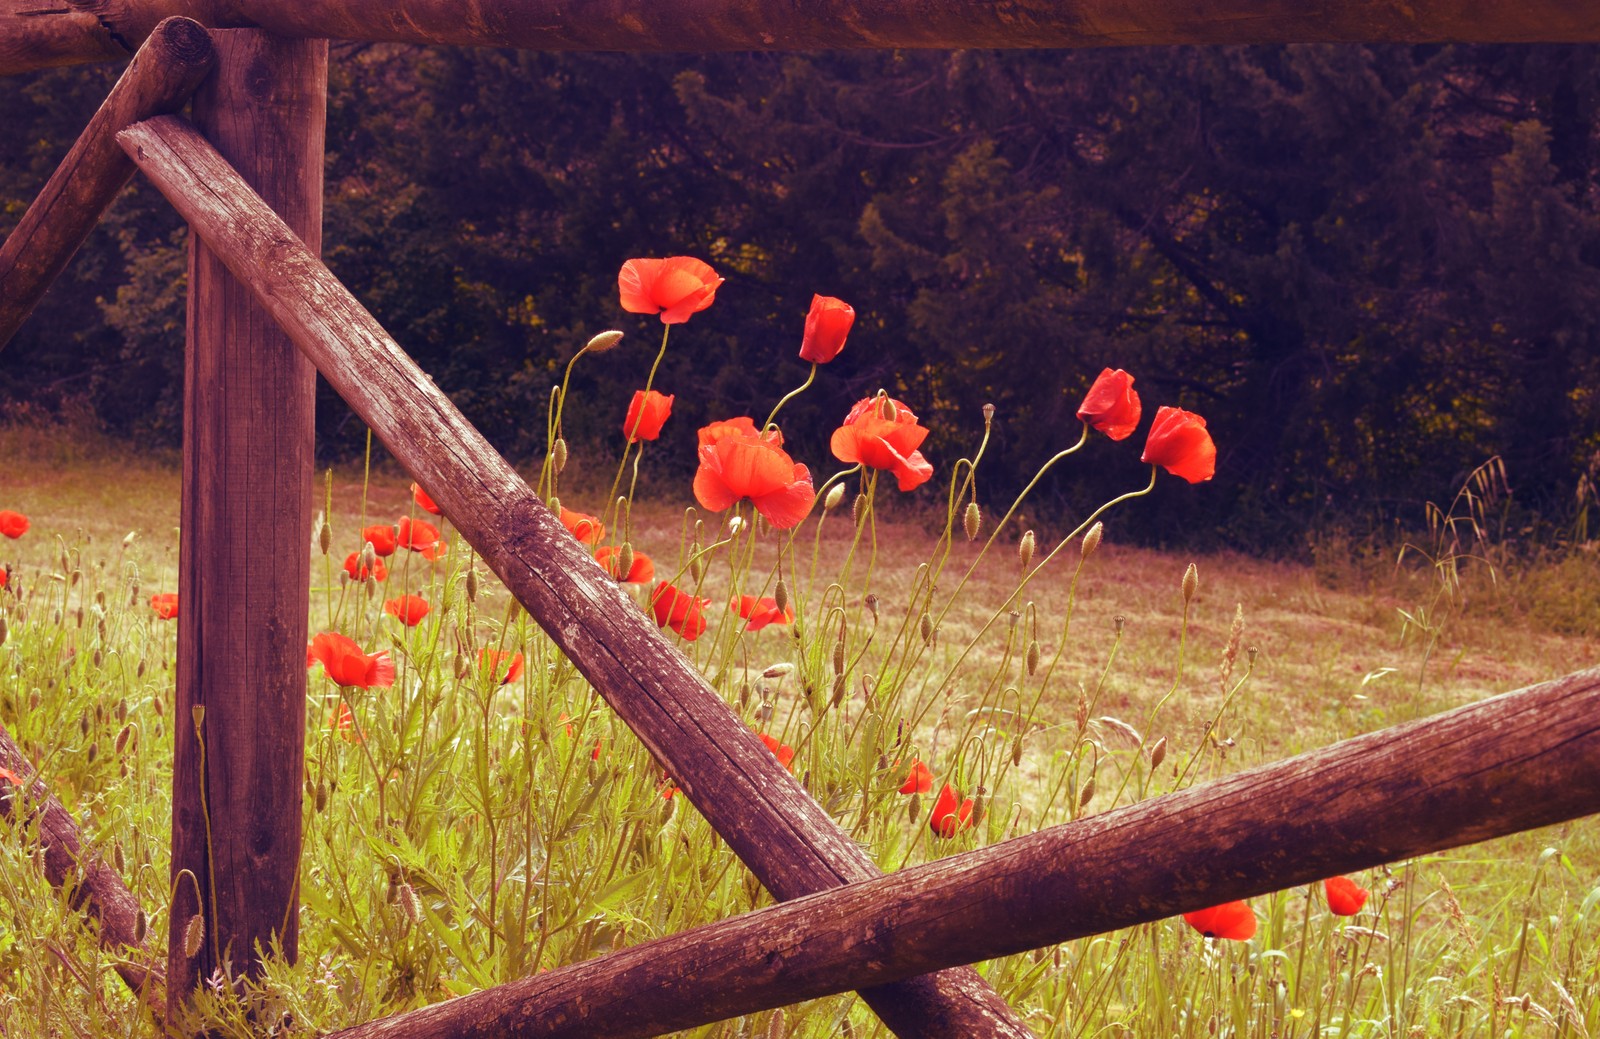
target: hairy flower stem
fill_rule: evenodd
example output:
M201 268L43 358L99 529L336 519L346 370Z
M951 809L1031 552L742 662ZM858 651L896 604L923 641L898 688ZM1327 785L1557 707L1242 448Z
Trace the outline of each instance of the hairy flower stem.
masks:
M631 428L625 429L626 439L622 455L608 495L605 520L608 526L615 525L617 493L623 473L626 468L629 454L635 442L634 437L644 418L644 410L642 406ZM664 325L660 347L649 371L643 392L647 396L653 386L653 382L667 349L671 325ZM637 473L637 459L634 466ZM639 447L642 453L642 441Z
M773 427L774 421L777 414L786 403L806 390L813 384L818 368L818 364L813 362L809 373L806 379L801 385L780 398L762 425L760 430L764 432Z

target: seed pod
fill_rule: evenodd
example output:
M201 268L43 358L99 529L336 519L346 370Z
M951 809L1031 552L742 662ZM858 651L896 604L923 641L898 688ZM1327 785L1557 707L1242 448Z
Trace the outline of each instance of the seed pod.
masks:
M624 336L623 332L616 330L607 330L597 334L588 341L581 352L603 353L615 347Z
M469 602L475 602L479 589L479 583L478 574L474 566L468 570L465 585L465 592Z
M1167 739L1164 735L1153 745L1150 752L1152 769L1159 767L1166 755L1167 743Z
M1030 641L1026 653L1026 669L1029 676L1036 675L1039 666L1041 650L1039 642L1035 639Z
M1182 581L1183 602L1187 605L1193 600L1198 588L1198 574L1196 565L1191 562L1185 570Z
M846 651L844 641L841 639L835 643L832 655L832 664L834 672L838 676L844 675L846 660Z
M987 403L982 407L982 412L986 429L990 426L996 410L992 403Z
M560 475L565 469L568 459L568 446L564 438L558 437L552 446L550 462L553 473Z
M837 507L840 503L844 494L844 487L842 483L833 486L827 493L824 499L824 511L830 511Z
M981 521L980 508L975 500L967 505L963 522L965 535L969 541L975 541L980 531Z
M191 707L191 715L193 726L198 734L202 728L204 719L206 712L206 707L202 704L197 704Z
M184 953L186 958L193 959L200 951L204 939L205 927L202 915L197 913L189 919L185 927L183 945Z
M871 614L874 622L877 623L878 619L878 597L874 594L870 593L864 598L863 602Z
M1120 636L1123 632L1126 618L1123 614L1118 614L1113 617L1115 635Z
M1017 551L1022 568L1026 569L1030 565L1036 551L1036 538L1034 533L1031 529L1024 532L1019 542Z
M1084 536L1080 546L1080 557L1085 560L1097 550L1103 538L1103 524L1097 521Z
M879 397L878 411L880 416L884 421L893 422L898 422L898 411L893 400L886 395Z
M781 613L785 611L789 604L789 591L786 583L781 577L777 582L774 591L774 600L777 610Z

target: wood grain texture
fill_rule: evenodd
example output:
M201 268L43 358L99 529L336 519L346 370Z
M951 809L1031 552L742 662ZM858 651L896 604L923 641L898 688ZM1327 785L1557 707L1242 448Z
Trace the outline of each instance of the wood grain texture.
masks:
M0 247L0 349L8 342L93 229L121 189L135 173L135 167L115 141L115 134L135 121L179 110L214 64L215 54L207 31L192 20L179 18L163 21L149 37L10 235ZM0 24L0 40L6 28Z
M1591 670L1158 798L874 880L758 911L517 982L335 1033L327 1039L456 1039L651 1036L959 963L1020 952L1600 811L1600 670Z
M174 1010L226 956L236 973L252 974L274 934L291 961L297 952L297 886L301 836L312 497L314 370L200 237L191 233L186 361L172 845L174 874L186 868L198 878L202 905L196 907L194 884L176 884L168 951L169 1002ZM214 143L314 250L320 249L327 48L325 41L285 40L252 30L217 31L217 71L194 96L194 116ZM204 912L206 941L197 958L184 956L184 929L196 911ZM204 751L189 720L196 705L204 707Z
M109 864L83 851L79 828L69 812L50 791L5 728L0 723L0 766L24 780L20 787L0 779L0 817L9 817L17 834L34 833L43 856L44 873L49 883L57 888L72 887L74 906L95 922L100 945L118 957L113 966L128 987L157 1014L165 1007L164 974L153 963L144 939L139 933L140 906L117 872Z
M131 127L119 138L137 163L237 276L241 277L327 379L416 478L531 615L671 773L684 793L768 889L783 900L879 875L870 858L827 815L628 596L606 574L445 396L303 244L249 190L200 136L180 120L166 115ZM1028 1036L1028 1030L974 972L963 968L862 994L896 1034L904 1036Z
M1600 42L1600 8L1590 0L1522 0L1518 3L1448 0L1203 0L1015 0L999 4L966 0L815 0L783 4L759 0L423 0L64 0L54 7L75 17L88 12L118 38L137 42L163 17L183 13L212 26L256 26L286 35L533 49L651 51L808 50L839 48L1025 48L1317 42ZM81 61L103 60L101 40L85 39ZM29 54L24 47L0 73L26 68ZM43 0L0 0L0 4L29 4Z
M119 40L91 11L74 9L64 0L0 0L0 75L18 74L48 67L127 59L139 42ZM157 23L150 23L146 35Z

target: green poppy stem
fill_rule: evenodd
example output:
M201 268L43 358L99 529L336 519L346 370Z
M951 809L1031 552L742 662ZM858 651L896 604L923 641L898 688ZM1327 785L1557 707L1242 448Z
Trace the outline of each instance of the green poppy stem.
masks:
M809 373L805 381L798 387L788 393L778 401L760 428L763 432L772 427L777 414L786 403L806 390L813 384L818 368L818 364L813 362Z

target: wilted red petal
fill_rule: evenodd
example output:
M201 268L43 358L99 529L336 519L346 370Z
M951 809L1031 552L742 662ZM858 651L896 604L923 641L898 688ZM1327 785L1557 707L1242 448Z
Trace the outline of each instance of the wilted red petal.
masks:
M1256 932L1257 926L1256 916L1250 906L1242 901L1233 901L1215 907L1184 914L1184 919L1196 930L1207 937L1241 941L1249 940Z
M1106 368L1098 375L1077 412L1077 417L1114 440L1122 440L1131 435L1140 420L1142 408L1138 394L1132 389L1134 378L1124 370Z
M1177 408L1164 406L1159 409L1153 422L1141 460L1164 468L1174 475L1193 483L1212 479L1215 469L1216 449L1202 416Z
M799 355L802 359L816 363L827 363L839 354L853 325L856 314L850 305L837 298L814 295L805 324L802 344Z
M1324 881L1325 893L1330 911L1337 915L1352 916L1359 912L1368 899L1370 892L1345 876L1337 876Z

